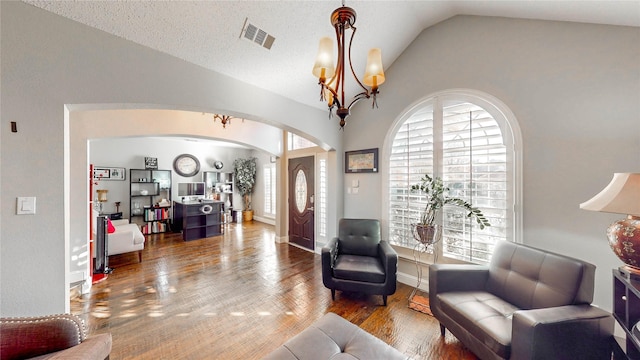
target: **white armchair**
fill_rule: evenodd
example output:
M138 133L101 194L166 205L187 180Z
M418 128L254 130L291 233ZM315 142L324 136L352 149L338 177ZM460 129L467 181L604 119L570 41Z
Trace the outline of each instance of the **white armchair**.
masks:
M113 255L136 251L138 251L139 262L142 262L142 251L144 248L145 238L137 224L130 224L128 220L124 219L120 220L112 220L112 223L116 231L108 234L108 239L107 244L108 248L107 253L109 255Z
M144 248L145 238L137 224L130 224L127 219L122 219L118 220L110 220L115 230L115 232L107 234L107 256L131 252L138 251L138 256L140 263L142 260L142 251ZM97 213L92 213L94 218L92 231L94 240L97 238L96 233ZM93 256L95 259L96 255L94 248Z

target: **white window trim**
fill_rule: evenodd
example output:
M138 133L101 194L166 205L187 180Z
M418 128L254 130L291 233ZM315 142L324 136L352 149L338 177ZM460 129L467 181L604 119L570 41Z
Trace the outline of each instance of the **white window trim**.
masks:
M389 158L395 135L403 124L408 119L427 102L433 101L435 104L449 97L454 97L458 100L465 100L481 106L491 114L497 121L504 134L509 133L513 134L513 139L505 139L505 141L512 140L512 147L515 154L510 154L513 159L514 182L517 186L513 194L514 217L513 230L514 238L510 240L517 243L523 243L523 219L522 202L523 180L522 174L523 162L523 152L521 131L517 119L511 110L500 100L492 95L481 91L470 89L450 89L430 94L416 101L402 111L387 132L381 152L381 158L385 162ZM389 232L389 202L382 198L382 231L388 238ZM390 177L388 166L382 166L381 193L386 195ZM411 249L393 245L400 257L413 260L413 255ZM438 262L460 262L456 260L440 256ZM510 132L504 132L505 128L509 128ZM501 120L506 118L506 122Z

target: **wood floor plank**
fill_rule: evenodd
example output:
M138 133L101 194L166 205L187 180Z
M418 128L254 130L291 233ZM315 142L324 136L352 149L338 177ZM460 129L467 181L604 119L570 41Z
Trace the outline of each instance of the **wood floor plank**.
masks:
M388 306L382 306L382 296L370 296L354 293L337 292L336 301L332 301L330 291L323 286L320 256L286 244L276 244L273 226L255 222L226 224L225 235L204 239L184 242L179 234L148 235L141 263L135 253L117 255L110 258L110 266L116 269L105 281L94 285L90 293L72 300L71 310L85 320L90 334L110 332L113 337L112 360L131 359L259 359L327 313L334 312L415 359L478 359L449 334L442 339L437 321L428 315L409 309L407 300L412 288L399 282L397 292L388 298Z

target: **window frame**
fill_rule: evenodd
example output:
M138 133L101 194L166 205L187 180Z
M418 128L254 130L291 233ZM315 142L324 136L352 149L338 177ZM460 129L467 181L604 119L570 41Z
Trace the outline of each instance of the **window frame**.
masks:
M389 167L389 159L396 134L410 117L430 104L434 106L434 117L438 116L435 109L440 108L448 101L466 101L482 107L495 119L502 132L505 145L513 151L507 153L513 175L510 182L513 187L511 191L513 210L513 223L511 229L512 237L511 242L522 243L523 236L522 225L522 181L523 155L521 131L515 115L501 100L489 94L477 90L467 89L451 89L430 94L416 101L401 112L387 132L382 149L381 162L386 162L388 166L382 166L381 194L384 194L382 199L382 222L383 232L389 239L390 220L388 196L390 176ZM412 248L395 244L392 244L401 257L413 260ZM438 262L453 263L465 263L463 261L443 256L441 246L438 246ZM437 161L433 166L438 166Z

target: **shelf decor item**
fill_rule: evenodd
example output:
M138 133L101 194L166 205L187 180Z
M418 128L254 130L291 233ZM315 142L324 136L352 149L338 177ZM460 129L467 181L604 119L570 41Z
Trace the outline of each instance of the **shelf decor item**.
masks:
M438 177L432 177L427 174L425 174L419 183L411 186L411 191L418 191L422 193L426 196L426 204L417 223L412 224L412 229L415 239L424 244L433 244L439 240L440 232L435 222L438 212L446 205L453 205L464 209L468 212L467 217L474 217L482 230L491 224L481 211L465 200L458 198L448 196L449 188L445 186L442 179Z
M234 176L236 189L243 198L244 203L243 218L246 222L252 220L253 215L253 211L251 207L251 195L254 189L256 178L256 157L251 157L245 159L239 158L234 161Z
M614 173L612 180L602 191L589 200L579 205L581 209L603 212L622 214L626 214L627 218L618 220L609 226L607 233L609 244L614 253L626 264L625 273L633 273L640 278L640 173Z

